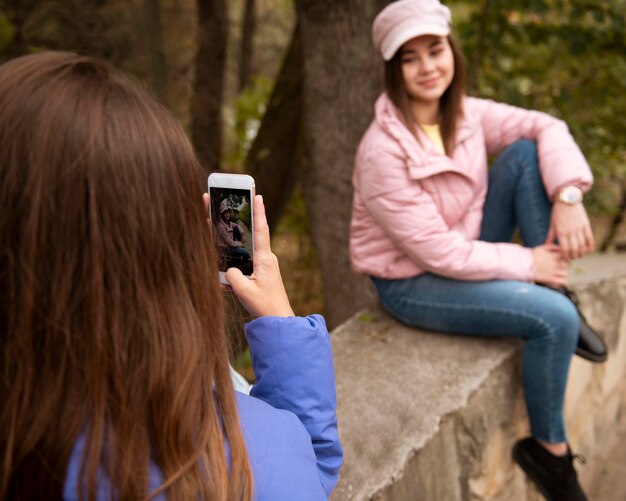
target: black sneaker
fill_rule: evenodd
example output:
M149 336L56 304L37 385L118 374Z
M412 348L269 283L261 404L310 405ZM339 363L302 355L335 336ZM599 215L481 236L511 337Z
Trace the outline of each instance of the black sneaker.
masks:
M512 453L514 459L534 483L547 501L586 501L587 498L577 480L577 474L573 466L574 458L580 459L584 463L582 456L574 456L569 449L566 456L555 456L542 446L534 438L530 437L519 441L514 445Z
M580 328L578 344L575 353L581 357L590 361L599 363L606 361L608 353L607 347L604 341L600 336L589 324L580 310L578 298L575 292L568 288L564 287L550 287L554 290L566 296L575 306L578 312L580 320Z

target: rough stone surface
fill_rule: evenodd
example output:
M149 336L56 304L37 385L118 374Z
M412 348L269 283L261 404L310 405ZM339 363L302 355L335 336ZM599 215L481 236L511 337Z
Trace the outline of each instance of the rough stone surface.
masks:
M612 436L611 445L605 449L598 452L590 465L590 469L586 476L588 488L588 492L590 500L614 501L626 501L626 446L626 413L622 413L620 417L620 422ZM626 389L624 392L624 398L626 401Z
M333 331L332 338L336 370L340 432L345 452L345 463L339 483L331 500L405 500L538 501L542 498L511 460L510 451L515 439L529 434L520 378L520 342L506 339L487 339L425 332L400 325L377 306L360 313ZM565 408L570 441L574 449L586 455L590 465L621 436L615 428L626 411L626 392L624 388L626 349L626 255L590 256L576 263L569 283L577 292L588 320L603 333L612 353L605 364L592 364L575 357L571 367ZM597 468L579 467L581 482L596 489Z

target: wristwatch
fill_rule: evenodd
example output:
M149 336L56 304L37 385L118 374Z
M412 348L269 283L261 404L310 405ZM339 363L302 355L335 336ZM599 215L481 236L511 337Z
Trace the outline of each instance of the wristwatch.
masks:
M575 205L582 202L583 196L582 190L579 187L571 185L573 186L567 186L559 191L557 200L563 203L570 205Z

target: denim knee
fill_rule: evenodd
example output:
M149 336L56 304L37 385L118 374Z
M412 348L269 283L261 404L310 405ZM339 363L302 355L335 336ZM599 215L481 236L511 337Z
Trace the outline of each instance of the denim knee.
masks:
M571 301L557 292L554 292L546 306L546 316L545 320L549 327L549 336L555 338L551 340L565 353L569 352L572 353L575 351L578 341L580 326L580 320L575 306Z
M516 141L507 147L502 154L502 156L511 156L523 160L522 165L527 168L538 169L538 149L535 141L527 139L522 139ZM520 163L518 162L511 162L511 164L516 163Z

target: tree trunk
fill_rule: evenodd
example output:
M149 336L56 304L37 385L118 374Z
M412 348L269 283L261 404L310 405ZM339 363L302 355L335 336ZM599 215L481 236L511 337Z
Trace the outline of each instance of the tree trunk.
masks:
M246 0L245 4L243 21L242 25L241 40L239 59L239 76L238 89L240 93L249 83L251 72L251 65L253 49L253 43L256 27L256 23L255 0Z
M257 190L263 197L270 228L275 228L292 192L299 174L299 146L302 137L300 124L302 103L302 59L299 27L296 26L292 40L278 76L260 128L245 161L245 170L255 178Z
M302 58L304 66L303 95L303 130L307 154L307 167L302 180L303 191L322 274L324 296L328 323L332 328L374 299L368 278L357 276L351 272L348 250L348 240L352 198L351 179L356 148L373 115L373 103L382 89L382 62L371 43L371 25L376 14L389 2L382 0L344 0L340 1L320 0L297 0L296 5L302 36Z
M161 97L167 84L167 65L164 51L163 38L163 34L161 18L161 4L160 0L144 0L144 6L148 39L149 60L150 72L150 81L153 88Z
M31 11L38 5L38 1L27 1L14 0L5 2L4 9L13 27L13 35L11 40L5 48L3 56L6 60L24 55L28 53L28 44L24 36L24 26Z
M195 67L195 79L191 113L192 117L191 136L199 159L207 173L219 169L221 154L222 129L221 111L224 83L228 21L227 10L225 0L198 0L198 20L197 49Z

